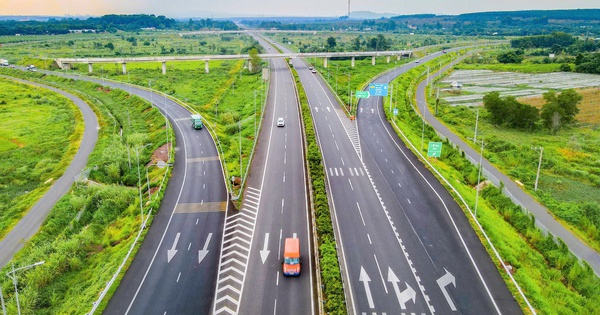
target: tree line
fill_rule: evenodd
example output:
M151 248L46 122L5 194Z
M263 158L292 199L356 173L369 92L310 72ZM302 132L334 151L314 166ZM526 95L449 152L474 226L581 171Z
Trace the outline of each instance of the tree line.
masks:
M70 30L93 30L97 32L109 32L113 33L119 30L126 31L137 31L143 28L186 30L215 29L228 30L236 30L239 28L231 21L225 21L208 19L190 20L187 22L182 22L160 15L160 16L140 14L133 15L106 15L99 17L92 17L85 19L68 18L60 19L53 18L46 21L18 21L12 20L0 21L0 35L7 35L12 36L16 34L27 35L45 35L68 34Z

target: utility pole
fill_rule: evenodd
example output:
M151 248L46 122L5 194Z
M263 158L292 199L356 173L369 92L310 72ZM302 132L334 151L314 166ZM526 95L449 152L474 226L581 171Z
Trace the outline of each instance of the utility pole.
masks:
M482 160L484 148L485 145L484 140L481 140L481 147L479 163L478 170L478 180L476 189L476 193L475 210L474 209L475 215L475 219L477 219L478 200L480 188L480 180L482 168Z

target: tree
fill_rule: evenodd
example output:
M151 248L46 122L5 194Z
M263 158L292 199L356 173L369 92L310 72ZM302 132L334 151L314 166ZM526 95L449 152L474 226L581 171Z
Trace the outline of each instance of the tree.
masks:
M251 72L254 73L258 72L261 64L262 64L262 59L260 58L258 50L255 48L254 48L249 51L250 62L252 70Z
M353 40L352 44L355 51L360 51L361 49L361 47L362 39L360 35Z
M114 50L114 44L111 42L107 43L104 47L110 49L110 50Z
M575 122L575 117L579 111L578 104L583 98L582 96L573 89L564 90L559 96L553 90L543 94L544 99L546 100L546 104L543 105L541 112L541 116L544 121L544 125L554 134L558 131L563 124L569 124Z
M327 45L329 48L330 49L334 49L336 46L337 45L336 40L335 38L331 36L332 37L327 38Z
M516 52L518 51L509 51L511 52L502 53L497 56L497 61L504 64L509 63L514 63L518 64L522 62L524 58L522 58L524 57Z

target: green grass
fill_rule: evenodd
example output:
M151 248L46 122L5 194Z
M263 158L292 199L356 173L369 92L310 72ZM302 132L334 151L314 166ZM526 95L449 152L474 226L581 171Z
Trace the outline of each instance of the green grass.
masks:
M48 90L20 83L0 77L0 148L0 240L4 237L18 221L39 199L64 172L78 149L83 133L84 128L80 111L71 101L59 94Z
M128 164L127 144L134 145L138 142L153 144L149 147L140 150L140 162L142 169L149 163L151 153L165 144L164 117L148 103L134 96L130 98L127 92L102 88L96 84L43 75L39 73L26 73L2 69L0 71L45 82L77 94L88 102L98 115L100 126L98 142L88 161L91 184L77 183L56 205L40 230L11 261L18 267L42 260L47 262L43 265L19 274L19 299L23 314L84 314L90 311L92 305L127 253L140 226L140 208L137 185L137 170L134 157L132 168ZM141 186L145 211L158 208L166 187L152 193L152 201L148 197L148 187L145 183ZM0 281L9 314L16 314L16 308L10 280L4 276ZM163 169L148 167L150 187L158 188L164 177L169 176L170 168ZM100 307L101 312L118 284L116 282ZM169 139L174 139L172 129ZM135 157L135 149L129 153ZM1 272L9 271L7 266Z
M600 312L600 290L600 281L593 273L589 267L583 267L564 245L557 244L551 239L545 238L541 232L533 226L531 219L505 197L495 188L488 188L479 196L478 219L503 259L514 268L514 276L539 314L595 314ZM410 104L415 101L413 92L418 82L423 79L421 69L414 69L394 81L398 88L394 97L398 102L399 116L392 118L388 111L388 119L392 119L419 151L421 140L421 122ZM446 143L442 152L442 158L429 160L459 192L473 209L475 199L474 186L477 182L477 168L463 158L461 154ZM499 271L527 314L529 312L503 270ZM425 127L425 145L430 141L441 141L430 126ZM465 123L457 116L458 121L453 120L453 126L461 126ZM499 261L491 254L498 268L500 269ZM486 241L481 240L491 253ZM470 214L464 211L474 225ZM466 111L462 109L461 114L466 116Z
M600 226L600 218L582 209L588 204L600 204L600 138L600 129L593 125L583 124L564 128L555 135L540 126L534 131L525 131L494 126L489 122L487 112L483 109L480 113L477 139L484 139L487 143L484 154L489 161L514 180L522 182L526 190L546 206L552 214L579 237L595 249L600 251L600 233L596 232ZM475 129L476 112L463 106L448 106L442 100L439 110L438 118L474 148L478 150L467 138L472 137ZM539 158L539 151L534 150L535 146L544 148L540 179L537 192L534 188Z
M162 67L160 63L131 63L127 64L128 75L123 75L119 64L117 69L114 65L96 66L92 75L98 76L151 88L163 92L184 102L202 115L205 120L214 130L222 150L222 157L228 177L246 175L255 138L255 118L257 126L260 122L264 101L266 85L262 81L260 72L255 74L249 73L245 67L245 60L217 60L209 62L209 73L205 73L204 66L204 61L192 61L167 63L167 74L162 76ZM242 143L242 170L240 170L240 155L238 121L240 122ZM82 74L87 74L87 66L79 65L73 70ZM254 112L256 99L256 113ZM238 187L234 187L237 193Z

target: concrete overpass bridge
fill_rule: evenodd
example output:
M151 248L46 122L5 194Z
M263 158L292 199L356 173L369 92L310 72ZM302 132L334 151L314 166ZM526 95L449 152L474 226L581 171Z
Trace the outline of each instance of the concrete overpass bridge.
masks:
M166 74L166 62L189 61L205 61L205 72L209 73L209 60L215 60L238 59L249 59L249 54L241 54L239 55L211 55L189 56L170 56L148 57L122 57L100 58L59 58L54 60L61 69L70 69L72 64L88 64L88 72L92 73L94 64L104 63L121 64L123 74L127 74L126 64L133 62L153 62L162 63L162 73ZM328 68L328 59L333 58L343 57L352 59L351 66L355 67L355 57L371 57L373 66L377 57L386 56L388 64L394 56L398 60L402 57L412 57L413 50L402 50L400 51L381 51L359 52L332 52L310 53L291 53L269 54L258 54L262 59L283 58L324 58L324 67Z

